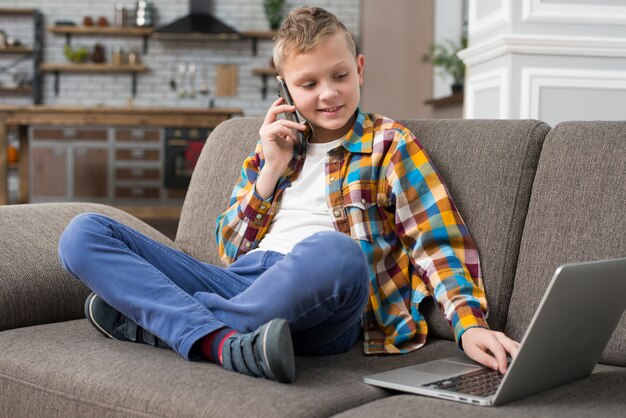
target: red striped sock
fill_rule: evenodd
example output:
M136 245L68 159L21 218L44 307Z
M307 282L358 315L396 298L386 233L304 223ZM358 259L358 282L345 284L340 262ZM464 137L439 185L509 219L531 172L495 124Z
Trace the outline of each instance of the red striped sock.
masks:
M224 342L231 336L238 332L235 330L227 327L223 327L203 337L200 342L200 349L204 357L205 357L210 361L216 364L222 365L222 351Z

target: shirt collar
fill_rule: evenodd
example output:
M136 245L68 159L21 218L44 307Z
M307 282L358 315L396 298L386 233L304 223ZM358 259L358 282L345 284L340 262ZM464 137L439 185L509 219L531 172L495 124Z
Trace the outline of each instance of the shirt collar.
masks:
M356 109L357 117L353 126L349 132L345 135L341 144L347 151L354 153L364 153L371 154L373 149L373 123L371 119L368 115L361 111L360 107Z

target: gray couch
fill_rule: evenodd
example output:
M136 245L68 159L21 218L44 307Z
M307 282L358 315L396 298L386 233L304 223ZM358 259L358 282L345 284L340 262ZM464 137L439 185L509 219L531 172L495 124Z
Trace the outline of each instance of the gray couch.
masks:
M592 376L494 409L391 392L361 383L363 375L452 355L456 350L450 329L432 301L422 307L432 328L428 343L422 350L402 356L364 356L360 343L348 354L313 358L297 357L298 381L285 385L231 373L209 363L185 361L172 351L105 339L88 324L81 310L88 291L61 269L56 252L59 235L73 216L86 211L105 213L200 259L218 263L213 235L215 217L223 210L244 158L253 147L261 121L253 117L226 121L213 132L201 156L187 195L175 243L131 215L107 206L87 203L0 206L0 417L36 416L57 417L79 416L114 417L165 416L169 417L230 416L301 417L424 416L623 416L626 409L626 320L623 316ZM419 137L444 178L479 247L490 308L490 325L520 340L555 268L565 262L626 257L626 122L564 122L552 129L540 121L405 120L406 125Z

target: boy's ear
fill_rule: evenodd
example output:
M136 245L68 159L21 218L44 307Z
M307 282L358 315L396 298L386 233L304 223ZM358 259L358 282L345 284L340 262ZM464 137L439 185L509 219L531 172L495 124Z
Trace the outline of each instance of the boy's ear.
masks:
M363 54L359 54L356 58L357 70L359 81L359 86L363 85L364 81L364 67L365 59Z

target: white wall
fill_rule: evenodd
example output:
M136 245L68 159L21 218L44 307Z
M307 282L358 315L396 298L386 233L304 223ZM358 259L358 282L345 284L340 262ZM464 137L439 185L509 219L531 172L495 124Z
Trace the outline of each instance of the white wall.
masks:
M565 120L626 120L626 1L608 0L492 0L488 2L470 0L469 48L460 54L468 67L466 86L465 116L471 118L531 118L543 120L552 125Z

